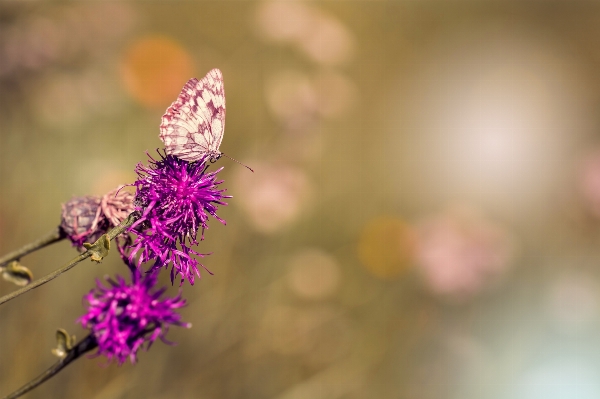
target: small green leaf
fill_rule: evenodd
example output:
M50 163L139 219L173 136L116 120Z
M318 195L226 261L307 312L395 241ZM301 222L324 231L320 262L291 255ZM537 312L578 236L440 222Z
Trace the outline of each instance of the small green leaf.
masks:
M107 256L110 248L110 240L107 234L103 234L94 244L86 243L83 244L84 248L91 253L91 260L100 263L103 258Z
M51 350L52 354L56 356L61 359L65 358L70 351L73 347L75 342L75 335L70 336L65 329L59 329L56 331L57 347Z
M16 260L9 263L2 271L2 276L4 280L11 282L19 286L25 286L29 284L33 279L33 275L30 270L26 267L22 265Z

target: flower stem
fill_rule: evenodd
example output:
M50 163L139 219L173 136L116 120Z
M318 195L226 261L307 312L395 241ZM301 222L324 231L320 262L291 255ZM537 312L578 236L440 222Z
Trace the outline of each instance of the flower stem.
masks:
M70 269L83 260L93 255L93 248L91 248L76 257L59 269L34 281L28 285L7 295L0 297L0 305L1 305L19 296L52 280ZM139 213L133 212L117 226L107 232L108 239L111 240L121 234L139 218Z
M85 353L97 347L97 340L91 335L89 335L83 339L72 348L63 359L61 359L37 377L17 390L6 396L2 399L15 399L35 388L55 375L73 361L75 360Z
M46 235L33 242L26 245L19 249L9 253L4 256L0 257L0 267L4 266L10 262L14 260L18 260L22 257L30 253L49 245L61 240L65 238L64 232L62 233L61 229L57 227Z

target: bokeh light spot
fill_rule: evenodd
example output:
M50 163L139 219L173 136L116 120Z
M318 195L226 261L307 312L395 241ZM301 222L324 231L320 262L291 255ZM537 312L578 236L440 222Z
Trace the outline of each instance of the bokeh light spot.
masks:
M262 37L268 40L276 42L294 41L300 39L306 32L310 28L313 11L306 5L299 2L283 2L272 1L268 2L263 2L258 8L256 17L258 30Z
M416 265L428 289L433 293L457 300L464 300L494 285L510 268L514 250L512 242L507 232L497 224L490 221L471 208L458 207L446 213L428 218L417 225Z
M318 300L325 298L333 294L338 287L340 278L340 273L338 264L332 256L318 249L306 249L296 254L290 259L289 266L288 283L293 292L301 298Z
M287 125L293 127L304 127L308 125L310 121L314 119L314 115L318 107L318 95L314 86L307 75L300 72L292 71L285 71L274 75L269 78L265 88L265 92L267 104L271 112L279 119Z
M192 77L194 69L192 59L187 50L174 40L160 36L151 36L139 39L132 44L126 51L123 57L121 67L121 73L125 87L132 97L144 105L150 107L166 106L175 99L186 81Z
M371 221L364 229L360 237L358 245L358 254L361 261L368 271L374 275L384 279L396 277L406 271L409 267L412 257L414 249L414 236L413 231L406 223L399 219L391 217L383 217Z
M309 59L318 64L326 66L335 66L347 63L354 55L355 40L349 29L337 18L324 12L320 8L299 2L266 1L257 9L256 20L259 35L268 41L295 44L304 54Z
M294 221L300 214L312 196L312 185L303 170L283 163L271 164L258 161L244 161L246 165L251 165L257 173L253 174L242 168L238 168L237 174L234 179L235 193L239 193L240 203L250 222L257 231L270 234L279 231Z

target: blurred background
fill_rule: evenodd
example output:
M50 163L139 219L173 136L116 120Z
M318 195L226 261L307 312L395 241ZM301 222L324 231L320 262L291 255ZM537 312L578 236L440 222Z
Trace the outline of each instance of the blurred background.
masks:
M213 220L198 251L212 253L202 261L214 274L182 288L189 305L180 312L193 329L172 328L168 336L177 346L157 343L133 365L106 365L105 358L81 359L26 397L33 398L210 398L339 399L370 398L435 399L600 399L600 5L593 2L297 1L99 2L2 2L0 11L0 253L6 253L40 237L59 224L61 204L76 195L100 195L135 180L134 166L162 145L157 135L161 116L190 77L202 77L214 66L223 71L227 96L227 126L221 150L253 168L255 174L227 159L221 159L223 185L233 197L219 212L227 227ZM103 275L127 274L115 253L100 265L85 262L54 281L0 307L0 394L6 395L53 364L54 330L62 327L81 338L87 333L74 321L86 311L82 298ZM39 278L77 254L66 241L21 259ZM17 288L0 280L1 296ZM176 293L164 273L163 283Z

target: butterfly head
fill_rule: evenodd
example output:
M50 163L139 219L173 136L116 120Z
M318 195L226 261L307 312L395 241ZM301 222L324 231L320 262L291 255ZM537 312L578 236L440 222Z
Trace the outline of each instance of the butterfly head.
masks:
M210 163L214 163L218 161L221 157L223 155L221 152L217 151L212 151L207 154L210 161Z

